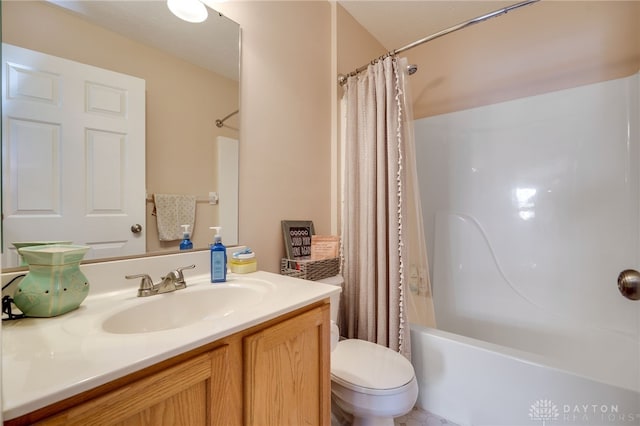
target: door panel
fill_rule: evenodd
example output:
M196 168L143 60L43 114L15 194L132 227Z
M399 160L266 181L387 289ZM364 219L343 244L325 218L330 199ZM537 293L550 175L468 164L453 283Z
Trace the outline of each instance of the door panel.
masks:
M71 240L76 244L86 244L92 247L86 258L140 254L145 252L145 158L145 82L141 79L25 49L3 44L3 110L3 203L4 209L3 266L18 266L18 257L11 241ZM134 234L130 231L133 224L143 224L143 232Z

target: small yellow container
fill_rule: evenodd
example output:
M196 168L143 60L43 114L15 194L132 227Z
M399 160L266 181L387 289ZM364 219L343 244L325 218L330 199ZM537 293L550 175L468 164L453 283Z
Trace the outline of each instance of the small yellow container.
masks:
M241 274L253 272L257 271L257 261L255 253L245 251L234 253L231 257L229 264L231 272Z

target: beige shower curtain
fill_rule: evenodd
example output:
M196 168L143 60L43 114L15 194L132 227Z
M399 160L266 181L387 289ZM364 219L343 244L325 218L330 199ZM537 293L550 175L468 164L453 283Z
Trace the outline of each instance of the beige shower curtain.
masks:
M407 218L417 218L415 210L408 215L407 206L417 207L415 202L409 202L406 179L415 176L415 165L413 157L408 163L406 158L408 134L407 125L411 125L404 89L406 59L388 57L369 66L366 72L348 78L343 99L343 154L342 251L344 259L343 270L345 285L342 298L344 310L340 328L346 337L364 339L392 348L410 358L410 338L407 317L407 272L409 267Z

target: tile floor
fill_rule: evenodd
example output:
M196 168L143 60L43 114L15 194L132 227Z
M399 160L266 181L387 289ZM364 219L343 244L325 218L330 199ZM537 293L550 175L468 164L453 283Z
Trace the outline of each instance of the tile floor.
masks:
M405 415L394 419L395 426L459 426L457 424L424 410L415 407L412 411ZM332 404L332 417L331 426L350 426L351 424L341 413L339 408Z
M413 410L404 416L394 419L395 426L459 426L454 423L429 412L416 408L413 409Z

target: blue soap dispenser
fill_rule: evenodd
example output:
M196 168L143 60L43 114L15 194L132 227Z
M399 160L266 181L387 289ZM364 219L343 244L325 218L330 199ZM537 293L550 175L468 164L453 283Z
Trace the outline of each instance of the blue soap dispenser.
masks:
M213 283L226 282L227 266L227 259L226 248L222 243L220 233L221 227L209 227L215 230L214 243L210 247L211 269L211 282Z
M193 249L193 244L191 240L190 239L190 234L189 229L190 225L186 224L181 226L183 229L183 239L180 244L180 250L189 250Z

